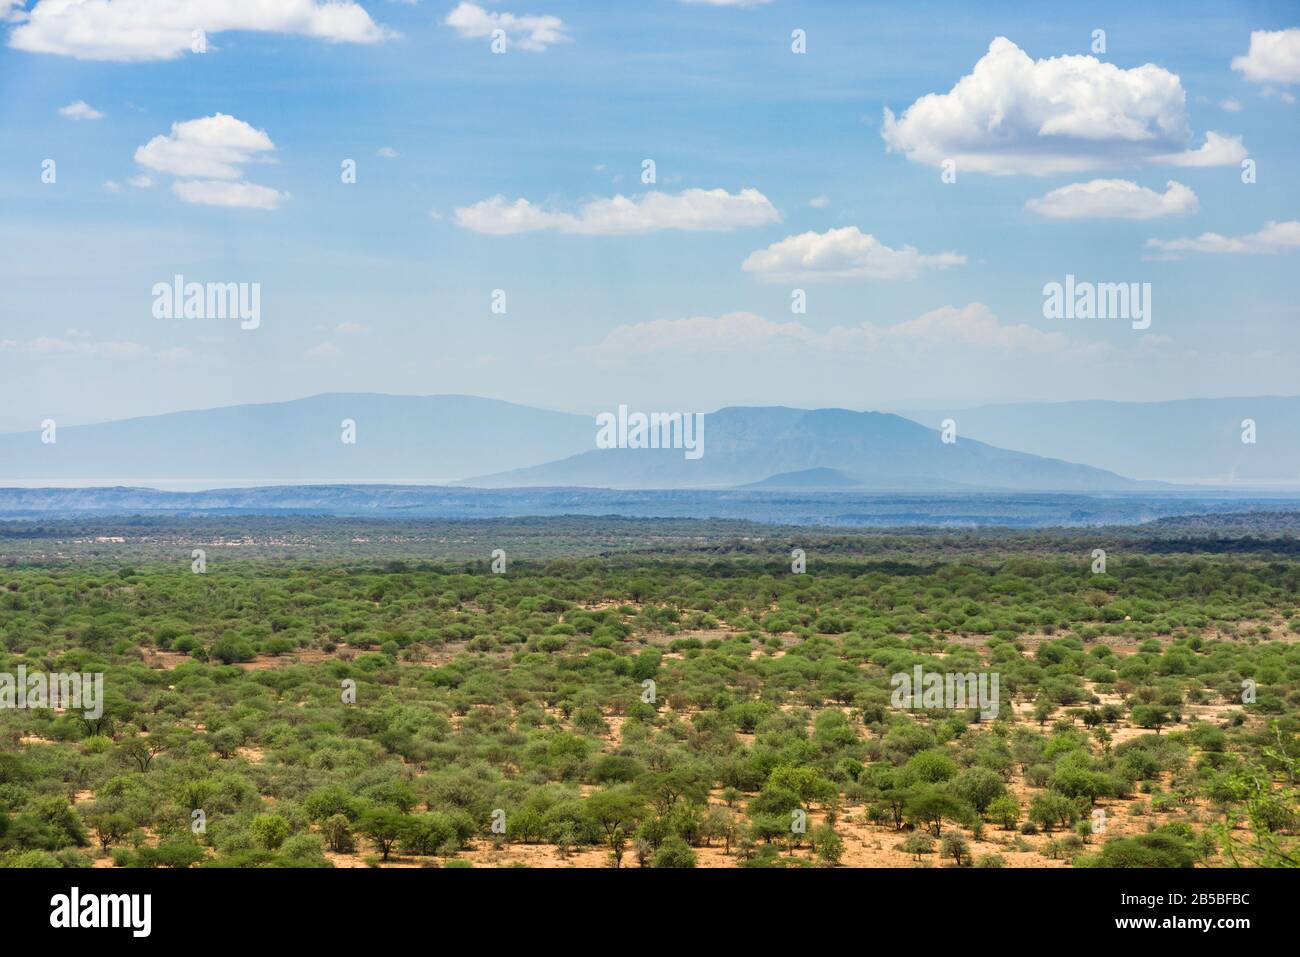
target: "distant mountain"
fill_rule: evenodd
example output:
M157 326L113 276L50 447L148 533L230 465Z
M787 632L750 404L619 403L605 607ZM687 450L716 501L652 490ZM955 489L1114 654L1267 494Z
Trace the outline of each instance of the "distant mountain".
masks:
M963 436L954 445L941 442L939 432L894 414L827 409L809 411L778 407L725 408L705 416L704 455L692 461L681 449L594 449L537 466L481 476L462 483L478 487L579 486L609 488L713 488L743 486L795 471L830 469L861 478L866 487L889 488L916 482L913 491L949 488L955 483L974 489L1085 491L1135 490L1142 483L1084 465L999 449Z
M409 482L436 483L480 473L523 467L592 448L594 432L592 417L536 409L496 400L457 395L421 396L333 393L291 401L182 412L75 427L58 427L56 443L43 445L37 432L0 435L0 485L13 481L86 484L229 483ZM343 420L355 421L356 444L342 442Z
M1300 396L1266 396L1139 403L1104 401L1000 404L934 413L902 413L931 428L943 417L955 418L959 434L1003 448L1051 457L1063 457L1137 478L1221 486L1252 485L1300 488L1300 441L1295 424L1300 421ZM1254 419L1256 432L1254 444L1242 443L1243 420Z
M740 487L748 489L758 489L857 488L864 484L862 480L841 470L829 468L813 468L791 472L781 473Z
M598 449L596 419L468 396L410 396L332 393L291 401L183 412L58 429L56 443L43 444L39 432L0 435L0 485L164 486L217 488L244 485L334 485L366 483L407 486L449 484L476 487L573 487L627 489L720 489L752 486L763 489L925 492L994 491L1110 492L1139 490L1145 486L1119 473L1073 462L1088 461L1085 450L1104 461L1106 444L1083 426L1029 429L1035 414L1050 418L1062 410L1049 405L1011 415L1019 427L1000 428L998 413L973 410L959 414L957 443L943 444L937 430L899 415L838 409L801 410L783 407L730 407L705 415L703 456L688 459L683 449ZM1281 443L1280 413L1260 400L1249 400L1260 421L1261 443ZM1056 449L1052 455L1007 450L982 439L985 431L998 432L1008 444L1034 436ZM1096 432L1119 442L1127 434L1108 419ZM1188 424L1177 433L1194 450L1195 428ZM342 442L345 420L355 424L356 443ZM1169 438L1157 435L1151 442L1159 448Z
M911 476L898 476L866 478L831 468L813 468L792 472L780 473L759 481L742 485L741 489L772 490L846 489L851 490L871 489L877 491L892 489L905 490L921 487L935 489L943 487L956 491L972 488L959 483L947 482L934 478L922 479Z

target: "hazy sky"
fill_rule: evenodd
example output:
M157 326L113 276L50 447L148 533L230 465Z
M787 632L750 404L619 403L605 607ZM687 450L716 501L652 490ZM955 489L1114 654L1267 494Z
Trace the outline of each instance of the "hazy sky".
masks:
M629 404L705 411L729 404L913 408L1016 399L1150 399L1296 392L1300 283L1300 11L1294 3L1179 3L1177 22L1131 4L1036 4L533 0L473 3L367 1L330 7L313 0L0 0L0 211L0 430L34 429L45 416L65 424L337 391L477 394L584 413ZM247 331L231 319L155 319L153 287L179 273L191 282L260 283L260 326ZM1044 319L1043 286L1071 275L1089 282L1151 283L1149 329L1122 319ZM806 313L792 312L793 290L806 291ZM492 313L493 290L505 291L506 313ZM356 183L343 183L343 161L356 161ZM506 52L493 53L493 30L504 30ZM54 160L55 182L42 182L43 161Z

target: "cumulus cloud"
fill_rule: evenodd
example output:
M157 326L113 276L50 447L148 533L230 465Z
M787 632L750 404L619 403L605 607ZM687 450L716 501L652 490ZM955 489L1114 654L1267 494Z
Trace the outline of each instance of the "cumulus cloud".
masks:
M1206 232L1194 237L1185 237L1172 240L1149 239L1145 246L1163 255L1156 258L1178 258L1178 254L1185 252L1250 254L1272 254L1300 247L1300 221L1292 220L1283 222L1270 221L1256 233L1234 237L1227 237L1217 233Z
M700 231L724 231L779 222L780 215L767 198L756 189L746 188L734 195L721 188L711 190L689 189L677 194L653 191L634 197L618 196L592 200L582 205L576 213L547 210L522 198L509 202L501 195L455 210L457 225L476 232L503 235L548 230L585 235L616 235L646 233L663 230Z
M185 202L193 204L273 210L289 196L272 188L251 183L214 180L190 180L173 182L172 191Z
M587 351L602 360L617 361L655 353L674 352L692 354L800 348L836 355L864 354L890 350L982 349L1005 353L1056 354L1098 359L1112 350L1104 343L1078 343L1059 331L1045 331L1026 324L1004 324L986 305L976 302L959 307L948 305L890 327L867 322L854 326L837 326L821 333L798 321L776 322L746 311L714 317L698 317L623 325L614 329L597 345Z
M1231 62L1232 69L1240 72L1252 82L1281 84L1300 83L1300 28L1291 28L1279 31L1252 31L1247 54L1235 57Z
M1047 217L1066 219L1088 218L1141 220L1195 212L1198 207L1197 197L1189 187L1170 180L1163 194L1128 180L1110 179L1097 179L1089 182L1071 184L1051 191L1042 197L1029 200L1026 204L1027 209Z
M1157 157L1157 161L1183 167L1207 167L1239 164L1248 154L1239 137L1225 136L1213 131L1208 131L1203 145L1197 149Z
M741 268L765 282L801 282L825 280L864 279L885 280L914 279L925 269L941 269L966 263L966 257L955 253L923 254L910 244L894 250L855 227L844 227L821 233L811 231L789 237L748 255Z
M886 107L882 134L888 148L922 164L938 166L951 159L959 170L1004 174L1044 174L1080 171L1138 163L1163 162L1189 151L1191 132L1185 109L1185 94L1178 76L1150 63L1127 70L1082 54L1035 60L1006 37L997 37L969 74L961 78L949 92L924 95L898 116ZM1215 145L1214 160L1230 162L1221 145ZM1204 162L1212 158L1210 153L1194 151Z
M508 43L521 49L537 52L543 51L553 44L570 41L565 25L560 18L548 15L517 15L512 13L489 11L474 3L462 2L447 15L444 24L454 28L462 38L489 38L495 30L502 30Z
M250 163L269 161L276 148L266 132L232 116L219 113L212 116L174 123L169 134L157 136L136 150L134 160L147 169L185 178L173 183L172 189L183 201L197 204L265 209L273 209L289 196L274 189L239 180L244 175L241 167ZM148 180L147 175L136 179ZM137 185L150 185L149 181Z
M395 34L374 22L364 8L351 0L128 0L38 0L23 21L11 31L9 45L20 50L69 56L86 60L137 61L173 59L193 50L199 31L208 36L226 31L252 31L302 35L332 42L373 43Z
M59 109L60 115L76 120L95 120L102 119L104 114L92 107L83 100L78 100Z
M240 175L239 165L263 158L276 148L267 134L232 116L220 113L207 117L174 123L169 134L157 136L135 151L135 161L152 170L177 175L224 179L234 179Z
M813 208L820 209L827 208L830 204L830 198L824 195L818 195L809 200L809 206Z

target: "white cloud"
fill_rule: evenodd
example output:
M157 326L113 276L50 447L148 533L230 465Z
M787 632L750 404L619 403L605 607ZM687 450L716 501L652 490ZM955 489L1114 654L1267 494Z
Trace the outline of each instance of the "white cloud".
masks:
M1025 207L1043 216L1066 219L1091 218L1140 220L1195 212L1198 207L1197 197L1189 187L1171 180L1162 194L1128 180L1098 179L1089 182L1071 184L1051 191L1042 197L1029 200Z
M1208 131L1203 145L1198 149L1156 157L1157 161L1183 167L1206 167L1232 165L1238 165L1248 154L1241 141L1241 137L1225 136L1213 131Z
M1232 69L1239 71L1249 80L1259 83L1300 83L1300 28L1291 28L1279 31L1252 31L1248 53L1234 58L1231 62Z
M385 145L377 150L376 155L383 158L396 158L400 154L393 148Z
M288 194L263 186L246 182L235 182L216 180L186 180L172 183L172 191L185 202L193 204L273 210L284 200L290 198Z
M1226 98L1219 102L1220 108L1227 112L1237 113L1242 111L1242 105L1239 100L1232 98Z
M462 38L481 38L490 37L494 30L503 30L509 44L533 52L544 51L549 45L572 40L565 32L565 25L560 18L548 15L520 15L490 11L474 3L462 2L447 15L444 24L453 27Z
M186 178L173 183L172 189L185 203L265 209L275 209L289 194L242 180L244 164L269 161L276 148L267 134L232 116L218 113L212 116L174 123L169 134L157 136L136 150L134 157L137 163L149 169ZM143 187L153 184L150 176L140 175L131 184Z
M885 108L882 135L889 149L925 165L941 166L947 159L955 162L958 171L1039 175L1162 161L1187 151L1192 137L1185 109L1185 94L1178 76L1150 63L1126 70L1091 56L1070 55L1034 60L1006 37L996 37L974 68L947 93L932 93L918 99L899 116ZM1221 149L1216 158L1228 161Z
M1149 239L1145 246L1165 255L1159 258L1177 258L1177 254L1185 252L1252 254L1269 254L1300 248L1300 221L1293 220L1284 222L1269 221L1257 233L1234 237L1228 237L1209 231L1195 237L1185 237L1172 240Z
M97 120L103 118L104 114L92 107L83 100L78 100L59 109L60 115L76 120Z
M735 7L746 8L766 5L772 2L772 0L681 0L682 3L689 5L705 5L719 7Z
M813 208L820 209L827 208L830 203L829 197L822 195L811 198L808 205Z
M304 354L304 358L315 361L331 361L342 357L342 351L330 342L326 341L319 344L307 350Z
M886 337L899 341L917 342L932 345L949 345L991 349L1003 352L1050 353L1068 352L1094 356L1105 354L1110 348L1102 343L1075 343L1060 331L1044 331L1027 324L1004 325L988 307L981 303L970 303L963 307L945 306L884 330Z
M925 269L964 264L967 257L955 253L921 254L915 247L907 245L895 250L855 227L843 227L822 233L810 232L791 236L749 255L742 265L743 270L766 282L791 282L854 279L894 280L915 278Z
M137 162L152 170L183 176L217 179L237 179L241 174L240 165L262 158L276 149L267 134L232 116L219 113L208 117L174 123L170 134L157 136L136 150L134 157Z
M109 180L104 182L104 188L110 192L116 193L121 190L121 184L115 181Z
M599 344L585 351L607 361L633 360L642 355L665 352L692 353L758 351L771 348L787 353L792 347L843 356L893 350L923 351L984 349L1005 353L1056 354L1096 359L1112 351L1105 343L1079 343L1059 331L1045 331L1026 324L1003 324L987 306L978 302L959 307L947 305L891 327L865 322L857 326L837 326L821 333L798 321L775 322L749 312L622 325L612 330Z
M152 178L146 174L140 174L135 176L128 178L127 182L130 186L141 189L150 188L153 184Z
M203 31L208 37L226 31L252 31L302 35L332 42L374 43L395 34L373 22L366 10L351 0L38 0L22 23L11 30L9 45L23 51L64 55L86 60L139 61L175 59L194 48L196 31Z
M336 331L341 334L350 335L357 334L368 331L369 327L363 324L352 321L345 321L336 325Z
M780 215L767 198L756 189L746 188L733 195L720 188L712 190L689 189L677 194L652 191L636 197L616 196L592 200L582 205L576 213L545 210L522 198L509 202L501 195L455 210L457 225L477 232L504 235L544 230L591 235L613 235L645 233L661 230L722 231L780 222Z

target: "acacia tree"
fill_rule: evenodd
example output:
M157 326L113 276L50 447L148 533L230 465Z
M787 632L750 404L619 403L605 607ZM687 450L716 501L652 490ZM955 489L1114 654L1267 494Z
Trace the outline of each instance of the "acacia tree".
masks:
M381 853L383 861L387 861L393 847L409 833L411 821L409 817L392 808L382 807L364 812L359 823L359 830L373 841Z
M1021 815L1020 804L1014 796L1009 794L1005 794L990 803L987 809L987 814L990 820L998 824L1005 830L1013 830L1018 823Z
M905 817L917 826L925 826L936 838L941 835L942 823L945 818L952 820L965 820L968 816L968 807L947 791L932 787L918 790L908 801L905 808Z
M123 761L135 767L142 773L148 772L156 756L169 750L171 744L166 738L160 735L152 735L147 737L141 736L132 737L123 742L119 749Z
M615 868L620 867L627 841L627 835L633 831L636 825L647 813L647 809L635 793L625 787L617 787L593 794L584 802L583 809L591 820L601 829L610 847Z
M961 866L970 860L970 845L964 836L955 832L950 832L942 837L940 848L940 853L945 857L952 857L957 866Z
M135 829L133 821L124 813L117 811L96 809L86 815L87 821L104 851L108 851L112 845L126 839Z

